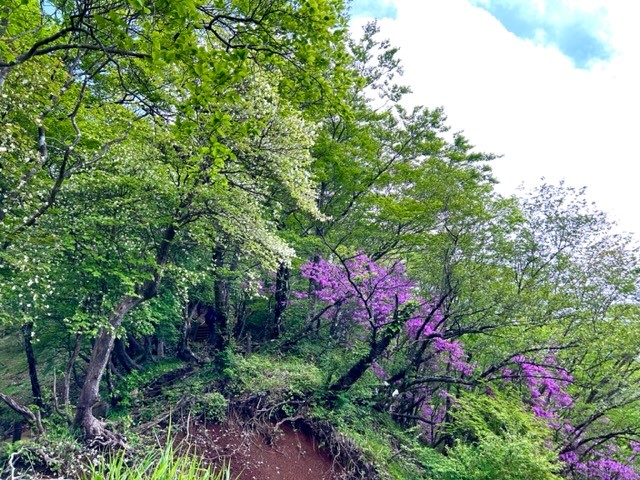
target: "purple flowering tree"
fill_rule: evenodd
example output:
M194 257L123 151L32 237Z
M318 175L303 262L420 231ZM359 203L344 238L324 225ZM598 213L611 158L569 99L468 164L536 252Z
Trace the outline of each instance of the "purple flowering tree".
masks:
M610 421L607 417L602 415L581 422L571 415L575 402L569 391L574 380L567 370L559 365L554 354L546 354L540 358L518 354L513 356L498 369L496 378L508 383L519 385L524 391L523 400L530 405L532 413L556 432L556 442L562 445L559 451L559 460L563 463L566 477L577 480L640 480L640 476L633 465L640 454L640 443L631 439L636 432L619 430L605 427ZM602 435L597 432L598 424L605 425Z
M573 400L566 390L573 380L572 376L563 368L558 365L555 356L550 354L539 360L528 358L522 354L511 357L511 365L501 369L501 378L506 381L517 382L527 390L527 396L526 401L530 404L532 412L538 417L543 418L551 427L558 428L561 413L571 409L573 405Z
M321 314L335 322L340 318L346 318L354 325L363 327L366 333L364 341L367 345L367 352L331 385L330 390L333 394L347 390L383 355L391 343L398 335L412 305L413 290L415 286L406 274L404 266L400 261L392 262L385 266L378 265L361 252L349 259L339 258L339 264L322 259L308 262L301 267L302 276L310 280L316 287L313 293L317 299L325 304L325 308L321 310Z
M441 441L451 407L455 404L455 391L459 388L471 388L474 382L472 377L475 371L475 366L469 359L460 336L467 331L459 325L455 325L451 316L447 314L445 304L450 297L443 295L429 301L419 298L419 305L404 323L401 342L398 349L388 357L389 371L383 378L389 385L388 389L395 393L387 407L396 420L409 424L417 422L423 426L423 436L430 444L434 445Z
M387 385L385 401L397 418L420 420L429 425L443 422L451 397L448 393L448 384L465 382L465 378L472 374L474 369L463 349L464 345L458 338L465 331L448 329L448 318L444 313L443 305L448 296L444 295L429 301L418 296L416 284L407 277L403 263L397 261L381 266L360 252L354 258L342 259L337 264L321 258L308 262L301 267L301 274L317 287L312 293L317 301L326 305L319 313L333 324L348 322L350 326L361 327L362 337L367 346L366 353L333 383L330 389L334 394L349 389L370 367ZM400 367L395 358L409 359Z

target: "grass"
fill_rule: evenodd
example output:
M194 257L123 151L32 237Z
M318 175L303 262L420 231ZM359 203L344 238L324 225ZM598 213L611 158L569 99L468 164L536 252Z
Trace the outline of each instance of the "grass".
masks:
M102 459L98 464L91 467L89 475L82 480L201 480L231 480L230 472L228 467L216 470L202 466L201 458L184 454L176 454L172 441L168 442L162 453L152 453L140 458L136 456L135 463L128 463L125 452L121 451L107 459Z

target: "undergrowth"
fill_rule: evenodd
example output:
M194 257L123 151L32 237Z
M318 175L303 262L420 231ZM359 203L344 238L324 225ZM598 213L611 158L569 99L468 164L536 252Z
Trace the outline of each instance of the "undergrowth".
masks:
M184 363L179 360L173 359L168 359L160 362L150 364L139 370L130 373L118 381L116 389L113 393L118 399L118 406L121 408L127 408L133 406L144 397L142 389L161 376L176 370L184 366Z
M169 441L162 452L148 454L142 457L137 457L134 462L129 459L124 451L120 451L114 455L101 460L91 467L88 475L79 477L83 480L224 480L231 479L229 468L214 470L203 466L200 458L186 454L178 454L175 449L173 443Z
M323 374L314 364L295 358L278 359L265 355L255 354L247 357L239 356L234 356L229 365L223 372L228 380L230 393L265 392L275 395L287 393L294 395L299 394L306 394L317 391L323 386Z
M223 422L231 410L243 411L248 424L256 420L272 426L287 421L307 426L353 478L411 480L489 480L495 478L526 480L558 480L556 454L547 447L549 435L547 428L507 396L463 395L455 399L455 427L446 431L449 440L435 449L424 443L425 430L420 426L406 428L394 421L389 412L380 408L379 379L369 373L348 392L341 395L331 408L324 406L322 393L326 390L327 374L312 362L293 357L283 359L265 354L242 356L226 351L222 361L207 364L185 376L180 370L185 364L167 362L157 364L124 378L118 387L122 396L118 417L120 422L129 422L124 428L135 446L147 443L142 435L136 437L134 424L164 418L163 423L154 422L155 428L163 429L175 418L177 424L185 418L198 417L206 421ZM229 468L211 471L203 467L199 458L177 453L169 440L163 452L142 453L134 459L123 451L110 457L83 455L84 473L77 470L75 478L104 480L137 479L190 479L221 480L230 478ZM78 458L82 449L73 437L54 440L41 440L40 445L18 443L3 455L6 460L20 449L20 463L34 470L47 470L57 473L68 472L73 458ZM59 454L54 462L42 462L49 452L57 450ZM180 413L173 409L180 405Z

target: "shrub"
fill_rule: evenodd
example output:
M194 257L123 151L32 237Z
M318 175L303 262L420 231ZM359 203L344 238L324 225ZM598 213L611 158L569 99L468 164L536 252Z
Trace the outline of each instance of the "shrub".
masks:
M198 397L193 408L193 413L201 417L205 420L220 422L226 417L228 405L228 401L224 397L224 396L217 392L212 392L208 393L205 393Z
M35 440L24 440L13 443L7 442L0 444L0 478L14 478L13 470L15 469L15 478L32 478L31 474L37 472L55 476L76 478L85 471L86 466L83 460L87 453L85 449L68 431L64 433L53 431Z
M235 357L231 365L225 372L230 381L232 390L236 393L253 392L267 392L275 396L281 394L285 396L303 394L316 390L321 387L323 378L319 369L311 363L296 359L274 360L267 356L257 354L246 357Z
M556 452L548 448L550 431L541 421L525 410L519 401L497 394L493 396L486 395L476 396L469 395L458 399L453 413L454 419L450 432L454 439L454 447L447 449L447 457L439 457L429 468L434 477L443 480L486 480L499 479L522 480L560 480L556 473L559 469Z

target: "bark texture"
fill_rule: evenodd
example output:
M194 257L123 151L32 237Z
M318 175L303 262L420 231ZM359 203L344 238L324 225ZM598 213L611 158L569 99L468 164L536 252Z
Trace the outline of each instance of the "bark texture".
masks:
M97 419L93 414L93 408L100 399L99 393L100 383L114 347L116 333L126 314L141 303L154 297L157 293L162 276L158 267L153 273L153 279L147 280L137 290L138 295L125 295L116 306L110 315L106 326L101 328L95 340L85 379L77 404L76 414L74 423L83 428L86 442L95 445L109 447L122 447L126 445L123 437L112 433L106 427L105 423ZM156 264L159 268L168 261L171 244L176 234L174 226L169 226L165 231L156 255Z
M125 443L122 438L107 431L104 423L95 418L92 411L94 406L100 399L99 392L100 383L114 346L116 331L126 314L143 301L142 297L125 296L110 315L108 325L100 329L99 333L95 341L86 376L77 405L75 424L83 427L87 441L102 444L114 443L121 446Z

